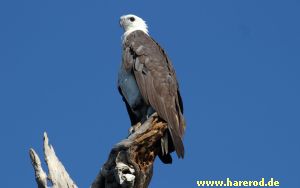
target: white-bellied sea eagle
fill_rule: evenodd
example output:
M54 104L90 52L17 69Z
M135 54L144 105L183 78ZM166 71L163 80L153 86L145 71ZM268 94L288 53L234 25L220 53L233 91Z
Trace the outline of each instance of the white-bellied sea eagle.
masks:
M159 155L160 159L165 163L171 163L172 159L170 153L175 150L179 158L184 158L184 147L182 139L185 129L185 121L183 115L183 105L179 90L178 84L173 66L165 51L160 46L153 38L149 36L148 28L144 20L137 16L131 14L120 17L120 25L124 28L124 33L122 39L123 51L122 58L122 62L118 76L118 88L126 105L129 116L130 116L131 124L134 125L139 122L143 123L149 116L155 112L157 112L158 116L167 122L168 126L168 130L165 135L161 140L161 152Z

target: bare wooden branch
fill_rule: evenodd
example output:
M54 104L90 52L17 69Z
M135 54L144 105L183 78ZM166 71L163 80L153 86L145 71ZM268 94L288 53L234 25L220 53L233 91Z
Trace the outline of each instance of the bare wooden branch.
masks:
M103 166L96 179L93 183L91 188L146 188L149 184L152 177L153 171L153 165L154 161L160 150L160 140L164 134L167 128L167 124L160 119L154 113L143 125L139 125L134 128L134 132L126 139L115 145L111 151L109 157L107 161Z
M47 176L45 172L43 170L41 166L41 162L39 157L33 149L31 147L30 152L30 156L35 173L35 178L38 185L38 188L46 188L47 186Z
M167 129L167 124L154 113L145 123L132 127L131 133L128 137L117 144L113 147L106 162L101 169L91 186L91 188L147 188L151 180L153 173L153 163L161 148L160 141ZM44 150L45 160L49 170L49 174L48 177L41 167L41 162L38 156L34 150L30 148L30 155L35 174L36 181L38 185L38 188L47 188L47 178L52 184L51 188L77 188L76 184L72 180L62 164L57 157L53 148L49 143L48 138L46 133L44 133Z
M47 188L47 178L51 183L52 184L51 188L77 188L76 184L73 181L65 169L63 165L59 160L56 155L54 149L49 143L48 137L46 133L44 133L44 154L46 163L48 167L49 172L48 177L46 174L43 170L42 168L40 159L35 151L31 148L29 152L33 167L34 168L36 181L38 185L38 188Z

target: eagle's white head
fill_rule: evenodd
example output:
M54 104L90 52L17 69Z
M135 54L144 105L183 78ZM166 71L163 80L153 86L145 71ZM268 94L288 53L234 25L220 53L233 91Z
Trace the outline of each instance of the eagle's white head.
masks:
M125 31L123 35L123 40L125 40L128 35L132 32L138 30L140 30L144 32L148 35L148 27L145 21L141 18L137 16L132 14L128 14L120 17L120 25L124 30Z

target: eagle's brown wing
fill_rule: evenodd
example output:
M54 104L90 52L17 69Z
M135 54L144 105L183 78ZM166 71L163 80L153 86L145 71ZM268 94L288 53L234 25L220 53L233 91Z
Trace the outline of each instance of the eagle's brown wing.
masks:
M142 31L134 31L125 39L124 48L132 55L133 61L133 72L140 91L146 103L150 104L154 108L158 115L168 123L168 128L178 157L184 157L184 148L182 140L183 132L184 134L185 124L182 112L183 109L182 102L178 88L175 72L171 63L164 51L154 40Z

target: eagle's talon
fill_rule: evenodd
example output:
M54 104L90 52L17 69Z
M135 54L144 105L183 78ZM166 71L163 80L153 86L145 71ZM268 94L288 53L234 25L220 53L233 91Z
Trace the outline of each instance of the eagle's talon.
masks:
M142 124L141 123L141 122L136 123L138 124L132 125L129 129L129 135L134 134L132 133L136 132L137 128L138 130Z
M129 129L129 135L130 135L134 133L134 127L132 125Z

